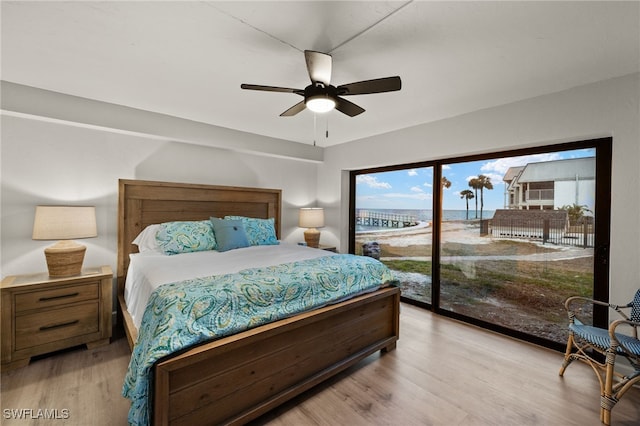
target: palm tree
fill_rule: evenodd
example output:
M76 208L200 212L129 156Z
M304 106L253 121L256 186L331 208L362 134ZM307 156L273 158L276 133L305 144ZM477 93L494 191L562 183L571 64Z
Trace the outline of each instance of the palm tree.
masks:
M443 201L444 189L446 188L450 188L452 184L451 183L446 177L442 176L441 179L441 183L442 189L440 193L440 205L441 211L443 214L444 210L443 205Z
M475 217L477 220L478 216L478 203L477 192L479 188L480 190L479 182L478 178L471 178L468 182L469 187L470 187L474 190L475 206Z
M575 203L572 205L565 205L557 209L560 210L566 210L568 214L570 225L574 225L579 223L585 217L585 213L593 213L586 205L579 205Z
M482 221L483 205L483 191L485 188L489 190L493 190L493 186L490 177L480 174L477 179L478 181L478 186L480 190L480 218Z
M447 178L443 176L441 179L441 183L443 188L450 188L452 184L451 183Z
M468 209L469 211L469 200L474 198L474 193L470 190L466 189L460 192L460 197L465 199L466 203L466 220L470 219L469 218Z

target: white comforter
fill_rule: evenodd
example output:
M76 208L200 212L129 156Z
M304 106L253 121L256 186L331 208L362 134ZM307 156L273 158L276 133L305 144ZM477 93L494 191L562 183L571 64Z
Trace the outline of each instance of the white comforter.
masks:
M332 253L326 251L288 243L283 243L276 245L254 246L222 252L208 251L181 254L169 256L154 252L130 254L130 263L126 279L124 295L128 310L136 327L139 328L149 297L156 288L163 284L181 281L185 279L233 273L249 268L268 266L331 255Z

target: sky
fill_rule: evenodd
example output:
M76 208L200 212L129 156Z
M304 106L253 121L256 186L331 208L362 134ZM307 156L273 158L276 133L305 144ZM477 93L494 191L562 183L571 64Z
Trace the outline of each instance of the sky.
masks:
M595 149L582 149L580 150L564 151L513 157L507 157L478 161L443 165L442 175L451 182L451 187L444 189L443 206L444 210L466 210L466 200L460 196L460 192L466 189L473 190L468 184L469 180L481 174L490 178L494 190L483 190L484 210L493 210L505 208L505 185L502 179L509 167L522 166L531 163L595 156ZM356 179L356 209L401 209L432 210L433 167L424 168L406 169L394 171L358 175ZM470 211L475 209L475 198L468 201ZM478 191L478 209L481 195Z

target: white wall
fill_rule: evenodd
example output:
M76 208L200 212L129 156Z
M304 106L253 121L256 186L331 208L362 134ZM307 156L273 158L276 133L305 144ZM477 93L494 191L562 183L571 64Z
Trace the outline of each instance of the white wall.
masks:
M316 205L317 163L250 153L242 153L229 149L168 141L155 137L134 136L101 129L90 128L24 117L2 115L1 120L1 268L1 276L47 270L43 250L53 242L31 240L31 236L35 206L39 204L62 204L93 205L97 206L98 237L80 241L88 247L84 265L111 265L115 273L117 254L117 201L118 179L139 179L269 188L278 188L283 190L282 239L293 242L303 241L302 229L297 227L298 207ZM223 141L232 146L233 140Z
M608 136L613 136L613 152L611 248L611 300L628 300L639 284L640 270L640 115L639 111L640 73L414 127L324 149L324 163L243 153L233 150L234 139L216 142L230 149L172 142L155 137L134 136L102 130L11 116L2 116L1 189L1 275L46 270L43 250L47 242L30 240L35 205L43 203L85 203L97 206L99 238L84 240L89 248L85 264L108 264L115 267L116 258L117 179L128 178L283 188L283 237L289 241L302 241L302 231L296 227L297 207L318 204L326 208L326 227L322 229L322 244L337 244L346 251L348 219L348 170L369 167L405 163Z
M332 241L345 250L348 246L348 170L462 156L470 154L483 153L609 136L613 137L611 224L610 297L612 301L629 301L640 284L640 111L639 106L640 74L633 74L519 102L475 112L349 143L330 147L325 150L324 161L319 167L318 199L328 207L326 220Z
M591 212L595 212L595 193L596 189L595 184L595 180L591 179L586 180L581 180L576 183L575 181L558 181L554 182L554 210L566 206L570 206L574 204L587 207ZM586 215L590 216L593 214L586 211Z

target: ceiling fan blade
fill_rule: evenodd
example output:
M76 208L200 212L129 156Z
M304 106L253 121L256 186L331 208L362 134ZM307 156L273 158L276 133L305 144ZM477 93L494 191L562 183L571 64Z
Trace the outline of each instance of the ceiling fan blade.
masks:
M336 104L335 109L351 117L358 115L364 112L366 110L359 106L345 99L336 96Z
M401 80L399 76L392 77L389 77L356 82L339 86L336 88L338 95L352 95L369 94L396 91L401 90Z
M301 101L279 115L283 117L291 116L295 115L302 111L306 108L305 102Z
M326 86L330 85L332 70L332 58L330 55L319 52L308 50L304 51L308 73L312 83L321 82Z
M304 96L304 90L289 88L271 86L267 86L250 84L241 84L241 88L243 89L263 91L278 92L294 93L299 95Z

